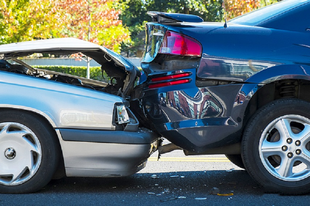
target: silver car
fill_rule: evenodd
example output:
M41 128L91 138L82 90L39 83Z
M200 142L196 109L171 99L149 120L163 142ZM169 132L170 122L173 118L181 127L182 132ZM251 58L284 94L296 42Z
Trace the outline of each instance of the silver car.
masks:
M41 40L9 44L0 46L0 169L0 193L23 193L37 191L49 182L53 177L72 176L95 177L117 177L131 175L144 167L148 157L156 148L158 139L157 135L148 130L139 127L139 122L129 108L128 100L140 73L131 63L117 54L107 49L92 43L72 38ZM36 69L22 62L20 57L27 56L34 53L47 53L59 55L82 54L91 58L101 65L102 70L106 72L110 79L110 83L83 78L40 69Z

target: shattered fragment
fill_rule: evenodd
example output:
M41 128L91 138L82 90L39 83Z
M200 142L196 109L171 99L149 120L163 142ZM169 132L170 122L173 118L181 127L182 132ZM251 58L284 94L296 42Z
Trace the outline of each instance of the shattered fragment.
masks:
M170 176L172 178L176 178L180 176L178 175L174 175Z
M217 195L219 192L220 194L220 192L219 188L215 187L214 187L210 190L210 194L215 195Z
M186 197L184 196L179 196L178 199L186 199Z
M162 193L170 193L170 192L169 188L165 189L164 190Z
M156 179L160 178L155 174L154 173L151 177L151 178Z
M195 200L207 200L207 197L202 197L204 198L195 198Z
M229 173L233 171L235 169L233 168L230 169L225 171L228 172L229 172Z
M155 193L153 192L148 192L149 195L155 195Z

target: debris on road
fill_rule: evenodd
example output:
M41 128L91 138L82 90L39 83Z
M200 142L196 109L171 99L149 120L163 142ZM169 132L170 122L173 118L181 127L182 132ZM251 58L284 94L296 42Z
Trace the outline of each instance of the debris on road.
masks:
M230 169L225 171L229 173L233 171L235 169L233 168Z
M210 194L214 195L218 195L216 194L220 193L220 189L216 187L214 187L210 190Z
M151 177L151 178L156 179L160 178L155 174L154 173Z
M207 197L202 197L204 198L195 198L195 200L207 200Z
M231 193L221 194L219 193L216 195L221 196L233 196L234 194L235 193Z

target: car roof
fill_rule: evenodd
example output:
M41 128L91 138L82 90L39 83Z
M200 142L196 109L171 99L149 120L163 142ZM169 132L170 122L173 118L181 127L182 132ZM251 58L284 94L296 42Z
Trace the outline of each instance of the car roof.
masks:
M0 54L7 54L10 56L21 56L28 53L35 53L53 51L84 51L101 50L105 51L106 50L102 47L96 44L82 40L74 38L55 38L53 39L39 40L22 42L0 45Z

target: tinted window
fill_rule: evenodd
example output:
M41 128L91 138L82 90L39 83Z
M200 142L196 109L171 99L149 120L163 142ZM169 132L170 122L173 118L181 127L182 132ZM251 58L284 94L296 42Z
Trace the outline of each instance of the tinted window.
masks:
M233 23L245 25L253 25L251 26L257 25L272 18L276 18L278 15L285 14L285 13L295 9L305 4L309 4L310 2L309 0L287 0L263 8L249 13L236 18L231 20L230 22Z
M310 3L308 4L303 6L295 9L291 11L278 16L277 18L272 18L263 22L257 26L279 29L283 30L296 31L302 32L307 31L309 32L310 24Z

